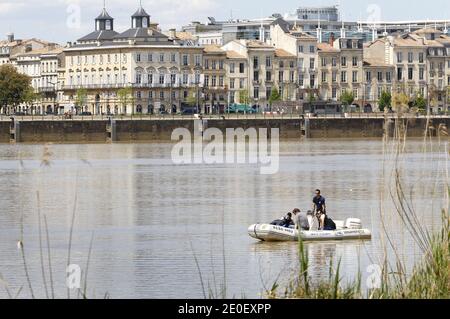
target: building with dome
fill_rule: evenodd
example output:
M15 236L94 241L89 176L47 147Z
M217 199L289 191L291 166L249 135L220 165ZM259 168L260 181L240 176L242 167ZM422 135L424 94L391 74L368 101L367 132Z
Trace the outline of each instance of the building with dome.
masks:
M198 95L203 84L202 69L202 60L203 48L192 41L164 34L160 30L157 23L152 22L151 17L141 5L132 16L130 28L122 32L115 31L114 20L105 7L95 21L95 30L65 47L65 66L63 92L65 109L74 113L111 114L144 114L181 112L192 95Z

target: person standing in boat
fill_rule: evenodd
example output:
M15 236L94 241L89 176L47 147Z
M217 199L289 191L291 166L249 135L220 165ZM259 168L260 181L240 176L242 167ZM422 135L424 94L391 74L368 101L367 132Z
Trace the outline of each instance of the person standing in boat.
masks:
M317 189L315 193L315 197L313 199L313 212L317 217L319 221L319 230L323 230L325 225L326 215L326 202L325 198L321 195L321 190Z

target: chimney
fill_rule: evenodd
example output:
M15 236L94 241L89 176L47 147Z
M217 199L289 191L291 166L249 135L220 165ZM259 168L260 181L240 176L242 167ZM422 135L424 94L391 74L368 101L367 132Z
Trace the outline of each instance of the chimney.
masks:
M334 46L335 38L335 34L333 33L331 33L330 38L330 44L329 42L330 46L334 47L332 46Z
M169 32L169 37L172 39L176 39L176 29L170 29Z
M7 35L7 39L9 43L14 42L14 41L15 38L14 33L10 33Z

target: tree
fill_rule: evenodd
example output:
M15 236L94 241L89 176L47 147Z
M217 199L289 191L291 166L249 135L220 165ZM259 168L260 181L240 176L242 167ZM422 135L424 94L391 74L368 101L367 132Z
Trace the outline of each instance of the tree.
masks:
M76 95L75 104L77 109L81 109L82 111L83 107L87 104L87 90L83 88L81 88L77 90Z
M272 106L274 102L280 101L281 100L281 96L277 88L272 88L270 97L269 98L269 102L270 106Z
M247 90L241 90L239 93L239 101L241 104L248 105L250 104L249 91Z
M399 94L395 94L393 98L393 109L398 113L405 113L407 112L409 108L410 98L404 93L397 93Z
M414 99L413 104L413 106L417 108L421 111L425 111L426 110L427 102L423 95L419 95Z
M25 102L29 93L33 89L31 85L31 78L25 75L19 73L16 68L8 64L4 65L0 66L0 100L1 106L5 111L6 109L9 115L11 112L11 107L15 107L20 104Z
M187 100L186 98L186 103L193 107L197 105L197 101L196 92L194 89L191 89L188 93Z
M343 105L347 106L352 105L355 99L355 98L352 92L346 90L346 91L341 94L340 100L343 104Z
M392 103L392 95L390 92L384 91L381 94L379 101L379 108L381 112L382 112L386 111L384 110L391 107Z
M127 107L129 103L134 104L133 90L130 87L119 89L117 94L121 105L122 105L124 113L126 114L127 110ZM134 107L132 107L132 108L134 112Z

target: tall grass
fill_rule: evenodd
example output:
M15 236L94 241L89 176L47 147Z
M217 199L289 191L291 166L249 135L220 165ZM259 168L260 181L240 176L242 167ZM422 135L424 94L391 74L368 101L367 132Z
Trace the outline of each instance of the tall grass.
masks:
M41 200L39 191L36 192L37 204L37 216L39 251L39 268L42 279L42 283L38 283L31 275L30 270L30 265L27 258L26 249L28 243L24 237L24 216L22 211L20 223L20 239L17 244L21 256L23 269L29 294L32 299L41 298L36 295L37 287L38 291L42 291L46 299L53 299L57 298L55 290L55 279L52 254L51 243L47 215L41 213ZM75 289L77 298L88 298L88 272L91 260L94 240L94 232L91 239L87 256L86 266L82 275L82 284L80 288ZM72 260L73 238L73 233L75 228L75 224L77 208L77 195L76 193L72 210L67 251L67 266L69 266ZM50 149L49 145L45 145L43 149L43 154L41 160L41 168L43 169L52 167L52 158L53 154ZM14 299L21 297L24 285L20 287L14 295L11 290L8 283L0 274L0 286L3 286L9 298ZM72 298L71 290L67 287L67 299ZM58 277L58 282L66 282L67 277ZM21 168L25 168L23 161L20 161ZM78 171L77 173L75 188L78 183ZM105 299L109 298L109 294L105 293ZM86 163L86 161L81 162Z
M415 210L413 191L407 192L408 185L405 179L405 171L401 165L407 144L408 119L398 119L395 126L393 139L386 135L383 139L383 148L388 156L393 159L393 167L388 173L383 166L383 175L386 180L388 197L381 193L380 200L383 205L387 201L394 206L393 211L388 211L381 204L380 214L382 234L381 242L384 255L381 265L380 285L375 289L363 289L361 269L353 281L344 283L341 277L341 265L339 260L335 268L331 259L329 267L329 276L326 280L313 278L309 274L311 265L303 241L299 239L299 272L281 292L278 282L274 284L271 290L266 292L268 298L347 299L450 299L450 235L449 204L450 192L448 170L448 132L446 127L441 125L437 131L438 145L445 147L446 165L442 172L437 172L436 181L433 185L422 185L426 189L434 190L439 181L446 186L443 192L446 200L440 217L441 225L438 231L428 228L424 225L421 215ZM405 261L400 257L397 245L390 230L393 223L399 223L407 232L422 253L423 258L416 263L410 273ZM427 121L427 127L424 139L424 154L433 140L429 134L431 124ZM389 251L393 252L393 258L389 258ZM442 138L446 140L442 145Z

